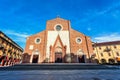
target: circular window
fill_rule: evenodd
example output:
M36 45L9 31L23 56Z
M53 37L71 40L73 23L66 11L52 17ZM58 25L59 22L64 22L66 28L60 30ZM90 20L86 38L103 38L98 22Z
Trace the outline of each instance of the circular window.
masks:
M82 41L83 40L79 37L78 38L77 36L76 41L79 45Z
M59 25L57 25L56 28L57 31L59 31L63 28Z
M41 40L40 38L36 38L35 41L36 44L38 44L42 41Z

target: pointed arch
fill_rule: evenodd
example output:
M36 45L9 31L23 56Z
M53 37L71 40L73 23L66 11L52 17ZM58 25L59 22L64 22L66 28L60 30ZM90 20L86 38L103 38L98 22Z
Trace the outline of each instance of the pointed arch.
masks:
M51 53L50 59L51 57L50 61L53 62L65 62L65 59L64 59L66 51L66 46L63 45L65 44L63 44L61 39L59 35L58 35L55 41L53 46L50 46L50 51L51 49L50 53L51 51L50 55Z

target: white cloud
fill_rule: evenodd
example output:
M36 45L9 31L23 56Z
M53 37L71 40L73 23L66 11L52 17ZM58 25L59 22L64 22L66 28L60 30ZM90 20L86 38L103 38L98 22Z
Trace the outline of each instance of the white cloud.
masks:
M86 14L86 15L90 15L80 21L85 22L86 22L101 15L109 14L107 13L110 11L111 11L116 8L120 6L120 1L116 3L110 6L109 6L105 9L100 11L96 10L95 9L93 13L93 10L89 10ZM112 15L116 17L116 14L114 14Z
M19 42L25 43L26 42L26 38L17 37L14 41Z
M29 35L29 34L21 32L16 32L12 30L5 30L4 32L5 34L10 36L13 40L14 41L19 42L23 42L23 44L26 40L26 37L30 36Z
M120 33L114 33L110 34L106 34L108 35L105 34L100 36L93 37L95 38L91 39L95 42L101 42L114 41L120 40Z
M5 30L6 35L7 34L16 36L26 38L28 36L30 36L26 33L17 32L10 30Z

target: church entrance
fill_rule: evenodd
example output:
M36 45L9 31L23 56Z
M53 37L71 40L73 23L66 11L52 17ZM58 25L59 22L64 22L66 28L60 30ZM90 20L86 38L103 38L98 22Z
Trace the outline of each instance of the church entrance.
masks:
M62 63L62 52L55 52L55 63Z
M38 63L38 59L39 55L33 55L32 63Z
M78 55L78 59L79 63L85 63L85 56L84 55L80 55L79 57Z

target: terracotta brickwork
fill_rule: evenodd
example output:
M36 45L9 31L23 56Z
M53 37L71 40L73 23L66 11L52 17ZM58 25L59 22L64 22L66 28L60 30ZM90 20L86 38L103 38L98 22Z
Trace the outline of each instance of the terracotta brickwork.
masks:
M55 27L56 24L61 24L62 26L63 28L64 26L63 30L69 30L70 25L69 27L69 22L70 21L59 18L55 18L57 19L49 20L47 22L46 29L48 30L52 30L53 31Z
M46 31L42 31L44 32L41 32L37 34L30 36L27 38L26 45L24 53L29 53L27 54L32 55L33 52L37 50L35 49L39 50L40 54L40 62L43 62L45 58L45 42L46 40L45 39ZM41 40L39 44L36 44L35 41L36 38L40 38L40 40ZM30 49L30 46L33 46L33 49Z
M46 24L46 30L34 35L32 35L27 38L26 45L24 52L24 53L28 53L24 55L26 56L28 54L29 57L30 55L30 61L29 59L28 62L33 63L37 61L37 63L48 62L90 62L88 61L93 53L92 43L91 42L90 37L87 36L75 30L71 29L70 21L69 20L65 20L60 18L55 18L57 19L48 20ZM60 25L59 26L57 31L56 25ZM34 54L35 55L38 55L35 60ZM36 39L38 38L38 43L36 43ZM25 60L25 62L28 61L24 59L23 58L23 62ZM39 40L40 38L40 42Z
M66 51L65 53L66 49L67 48L63 45L61 40L59 36L59 34L56 40L54 45L50 47L52 48L49 50L51 51L50 55L51 53L50 58L50 62L54 62L55 60L55 52L62 52L61 58L62 56L63 60L62 62L65 62L64 58L65 56Z
M71 47L70 45L71 49L71 53L74 53L72 54L77 55L77 52L80 48L84 54L85 54L87 59L89 59L90 56L93 52L92 45L91 41L89 37L79 32L72 29L70 31L70 43ZM76 40L77 36L79 38L81 38L82 42L81 43L77 43Z

